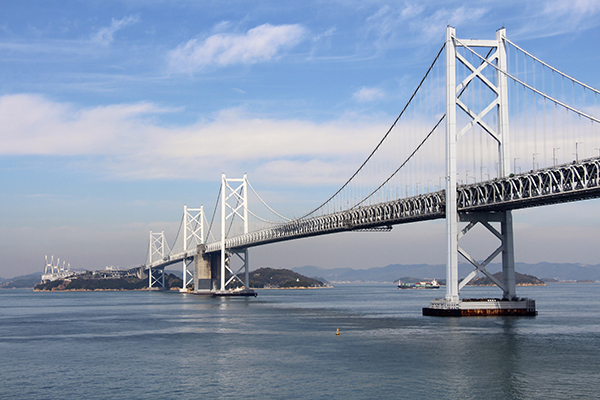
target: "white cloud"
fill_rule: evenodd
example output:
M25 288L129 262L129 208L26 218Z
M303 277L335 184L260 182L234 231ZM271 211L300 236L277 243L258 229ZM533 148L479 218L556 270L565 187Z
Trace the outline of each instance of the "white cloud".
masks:
M269 24L265 24L254 28L243 34L223 33L217 33L201 41L194 39L180 45L169 53L168 59L170 70L177 72L189 72L209 66L216 66L221 67L236 64L252 64L273 59L279 55L282 49L292 47L302 41L306 33L306 29L299 24L274 26Z
M369 102L381 99L385 97L384 93L381 89L377 88L368 88L364 87L354 93L353 96L354 99L359 102Z
M211 119L185 126L165 127L156 122L158 114L170 111L148 103L126 104L80 109L69 104L53 102L40 96L21 94L0 97L0 124L4 127L0 132L0 155L36 155L69 156L94 155L95 165L86 166L112 176L139 179L166 178L199 178L206 180L216 180L222 171L249 172L247 168L269 176L272 181L289 181L292 171L299 168L305 173L303 183L331 183L333 174L340 179L349 175L365 155L365 151L374 145L386 127L380 121L347 117L323 123L299 120L281 120L252 117L237 109L223 110Z
M293 182L299 185L329 184L334 185L344 181L349 177L349 173L353 172L357 168L356 162L349 162L345 160L337 159L335 163L330 160L318 159L313 159L308 160L280 159L266 162L260 165L255 172L257 176L274 177L278 181L284 181Z
M144 114L161 112L162 110L148 103L141 103L130 105L116 105L83 109L78 109L68 104L51 102L41 96L21 94L0 97L0 119L3 129L0 135L3 143L1 153L18 155L27 154L62 155L95 154L103 154L126 151L126 146L136 145L130 141L118 143L125 135L135 135L141 125L141 118Z
M119 20L116 20L113 18L110 26L99 29L96 33L91 36L91 41L104 45L108 45L113 42L114 38L114 34L118 31L128 26L139 22L139 16L134 15L130 15Z

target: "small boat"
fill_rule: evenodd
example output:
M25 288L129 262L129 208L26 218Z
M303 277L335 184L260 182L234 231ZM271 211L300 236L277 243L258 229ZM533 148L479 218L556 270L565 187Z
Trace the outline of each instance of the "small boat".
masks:
M434 279L435 280L427 281L423 281L412 284L407 283L403 283L399 281L398 285L398 289L439 289L440 287L439 283Z

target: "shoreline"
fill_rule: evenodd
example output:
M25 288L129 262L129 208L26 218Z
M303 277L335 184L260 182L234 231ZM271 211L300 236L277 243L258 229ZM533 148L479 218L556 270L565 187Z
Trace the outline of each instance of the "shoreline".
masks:
M275 287L251 288L249 289L256 290L294 290L315 289L322 289L335 288L333 287L335 286L331 285L330 286L314 287Z
M145 291L149 290L147 288L137 289L57 289L43 290L32 288L31 288L33 292L83 292L104 291ZM22 288L25 289L29 289L27 288ZM167 290L170 291L172 290Z

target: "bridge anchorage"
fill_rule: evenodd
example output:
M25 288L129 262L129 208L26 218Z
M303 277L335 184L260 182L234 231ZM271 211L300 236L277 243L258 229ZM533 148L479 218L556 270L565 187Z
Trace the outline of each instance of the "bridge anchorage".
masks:
M290 219L278 214L260 198L245 175L240 179L228 179L223 173L220 193L209 225L203 209L185 209L181 226L173 247L168 249L163 233L150 233L149 259L146 264L150 290L164 288L164 268L182 261L184 278L181 292L215 296L255 296L249 285L249 248L272 243L340 232L390 230L394 225L446 218L446 296L433 300L423 311L423 315L440 316L502 315L536 315L535 300L518 298L515 286L515 258L512 210L600 198L600 119L590 114L600 112L600 91L570 77L523 50L507 38L504 28L497 30L495 40L466 40L457 38L453 27L447 27L445 43L398 117L374 149L351 177L325 202L301 217ZM459 292L478 274L483 274L503 291L500 299L462 299ZM469 240L479 236L477 229L500 244L486 254L479 241L475 249L468 248ZM458 273L459 254L473 266L473 271L461 280ZM497 257L501 257L502 271L500 278L485 269ZM253 196L251 211L248 205L249 195Z

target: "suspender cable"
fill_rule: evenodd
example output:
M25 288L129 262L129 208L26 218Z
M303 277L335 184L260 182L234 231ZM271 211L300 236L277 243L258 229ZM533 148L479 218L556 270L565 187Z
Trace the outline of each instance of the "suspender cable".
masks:
M475 54L477 56L502 73L507 76L507 77L516 81L520 84L528 88L528 89L558 105L567 109L595 122L600 123L600 119L594 117L587 114L568 105L563 102L556 99L542 92L514 76L505 71L500 70L499 68L488 61L483 59L483 57L478 54L473 50L469 47L461 42L457 38L456 40L464 47ZM595 89L591 88L589 89L596 91Z
M600 91L574 78L568 75L553 67L531 54L518 46L507 38L505 38L506 41L522 52L541 64L555 72L586 88L600 95Z
M322 204L310 212L298 218L299 219L303 219L312 214L318 210L330 201L342 191L363 168L378 150L389 135L408 107L409 106L426 79L442 52L445 47L445 42L427 71L401 112L388 130L384 136L375 148L357 170L346 182L343 186L339 189L329 198Z

